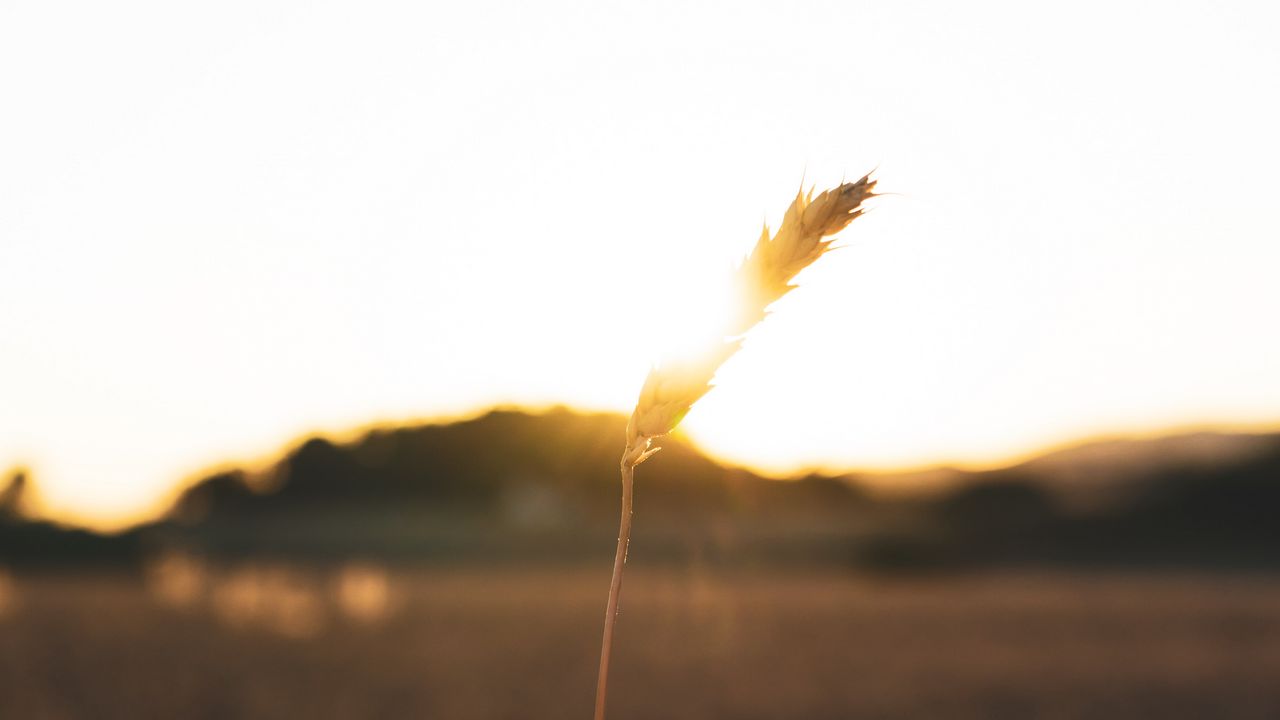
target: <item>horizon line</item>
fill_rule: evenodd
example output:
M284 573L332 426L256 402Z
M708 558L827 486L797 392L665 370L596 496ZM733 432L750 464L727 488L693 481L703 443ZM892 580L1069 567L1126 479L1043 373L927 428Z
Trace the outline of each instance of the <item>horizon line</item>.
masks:
M160 518L184 492L212 475L237 469L251 475L264 472L310 439L323 439L335 445L349 445L377 431L404 428L453 425L477 420L496 412L515 412L536 417L564 411L582 416L611 416L625 420L627 413L608 408L575 405L565 402L530 403L500 402L476 405L469 410L392 417L362 422L338 429L314 427L295 433L266 453L202 464L200 468L182 476L143 509L114 517L96 515L91 512L50 510L39 494L38 463L15 461L4 471L7 478L24 471L32 495L33 519L105 534L118 534ZM919 481L897 489L874 481L878 477L907 476L941 472L980 473L1012 468L1048 455L1111 442L1139 442L1204 434L1267 436L1280 433L1280 419L1268 421L1196 421L1144 427L1107 428L1054 441L1013 453L997 453L986 459L965 460L954 457L925 458L917 462L878 464L797 463L793 469L783 471L711 451L680 428L669 435L721 466L747 470L767 480L787 482L814 475L847 479L877 493L914 492L931 489Z

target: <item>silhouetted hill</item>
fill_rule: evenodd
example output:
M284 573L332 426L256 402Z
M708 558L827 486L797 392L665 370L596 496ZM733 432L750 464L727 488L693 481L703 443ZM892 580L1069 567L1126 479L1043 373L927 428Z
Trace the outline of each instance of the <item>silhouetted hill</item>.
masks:
M1243 451L1205 456L1205 435L1190 436L1192 447L1184 447L1169 439L1083 448L1049 456L1003 470L974 474L972 480L931 502L932 526L943 529L935 553L950 562L1149 566L1280 567L1280 523L1275 522L1280 510L1280 436L1242 436L1225 440L1213 438L1216 449L1230 446ZM1056 473L1064 465L1079 473L1082 466L1094 465L1102 477ZM1080 503L1081 490L1087 491L1090 502Z
M925 475L943 490L913 496L863 492L862 487L908 477L900 474L772 480L712 461L676 437L637 476L636 527L632 561L829 563L882 568L967 567L1000 564L1174 566L1280 568L1280 436L1201 433L1150 440L1107 441L1054 452L1007 468L977 473L940 469ZM222 556L279 556L320 560L355 557L437 562L601 560L611 555L618 510L617 466L625 422L621 416L557 410L539 414L503 409L460 422L377 429L344 444L315 436L296 445L265 471L223 470L189 486L163 520L111 539L29 520L20 513L26 478L19 473L0 494L0 562L102 560L176 549Z
M1068 506L1094 507L1114 502L1148 481L1159 482L1165 476L1195 469L1210 471L1263 457L1272 451L1280 437L1275 434L1211 432L1193 432L1154 437L1116 437L1092 440L1045 452L1033 458L1000 469L973 471L944 467L856 475L869 485L898 493L945 492L1004 474L1015 474L1025 480L1042 485Z
M501 409L467 421L374 430L350 443L336 444L320 437L303 441L266 472L223 471L195 484L180 496L166 522L152 529L168 540L196 545L203 551L236 553L283 552L293 554L367 553L450 560L501 555L567 559L608 554L616 528L619 492L618 467L626 419L613 415L577 413L562 409L537 414ZM638 481L636 513L645 519L636 536L653 555L712 554L730 546L803 556L828 557L841 554L871 503L855 485L836 478L812 477L783 483L715 463L677 438L669 438Z
M561 514L594 518L601 513L609 520L618 500L618 465L625 420L615 415L574 413L560 408L541 415L503 409L461 422L375 430L351 443L339 446L323 438L310 438L286 454L271 470L256 477L242 471L224 471L194 485L181 495L170 515L186 522L234 521L246 514L290 516L329 509L350 512L399 508L469 517L500 516L517 523L529 513L526 505L554 505ZM649 515L692 517L713 513L838 513L861 504L863 496L852 484L837 479L812 477L796 482L780 483L715 463L677 438L666 438L660 455L643 478L639 509Z

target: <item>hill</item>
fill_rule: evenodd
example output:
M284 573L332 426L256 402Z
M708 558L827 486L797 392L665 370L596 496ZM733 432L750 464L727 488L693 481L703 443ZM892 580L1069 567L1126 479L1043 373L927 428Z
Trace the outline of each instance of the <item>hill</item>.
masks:
M853 475L780 481L714 462L677 437L665 440L663 452L638 476L634 561L832 563L864 567L966 567L993 564L1100 564L1280 567L1280 525L1271 520L1280 504L1280 436L1201 433L1144 440L1109 440L1052 452L1010 467L980 472L940 469L924 474ZM16 563L69 559L135 558L171 550L229 557L283 556L321 561L351 557L442 563L600 560L611 553L618 503L617 464L625 418L559 409L539 414L499 409L466 421L375 429L345 444L314 436L295 445L265 471L232 470L215 473L187 488L163 519L108 539L23 518L18 479L0 497L0 560ZM935 493L884 495L863 488L931 480Z
M225 471L198 482L182 494L165 520L148 530L172 542L198 546L202 552L326 555L344 553L455 561L481 557L571 559L608 555L616 528L618 493L617 468L625 419L614 415L582 414L560 409L541 414L502 409L462 422L374 430L350 443L339 445L322 438L307 438L264 473ZM846 552L848 540L871 505L858 487L841 479L814 476L784 483L712 461L678 438L667 438L660 457L639 480L637 543L644 542L653 557L716 555L730 546L754 548L750 552L826 558Z

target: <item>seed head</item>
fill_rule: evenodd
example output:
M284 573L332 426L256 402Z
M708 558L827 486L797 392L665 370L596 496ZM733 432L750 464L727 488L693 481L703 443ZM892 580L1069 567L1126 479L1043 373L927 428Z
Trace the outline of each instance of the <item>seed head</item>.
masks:
M800 191L785 214L777 233L771 237L767 224L753 249L736 273L735 281L741 300L738 304L738 313L725 328L709 337L707 347L692 359L651 368L627 427L627 447L622 460L624 465L638 465L658 450L650 442L674 430L693 405L711 389L714 376L721 365L741 347L743 336L768 314L770 306L793 289L795 276L828 251L833 241L830 237L841 231L864 212L863 201L874 196L875 181L868 176L823 192L814 199L812 189L807 193Z

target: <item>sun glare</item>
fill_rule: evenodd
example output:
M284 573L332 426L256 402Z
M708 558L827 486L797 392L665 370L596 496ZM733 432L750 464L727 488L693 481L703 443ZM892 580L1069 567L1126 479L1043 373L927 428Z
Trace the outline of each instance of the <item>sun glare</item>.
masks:
M708 281L687 283L672 295L669 308L664 310L654 328L653 345L656 363L689 362L696 359L707 350L708 342L721 342L731 322L736 305L734 292L729 276L726 272L723 277Z
M802 178L821 184L879 165L882 187L899 194L840 236L849 249L810 271L727 364L687 420L689 435L726 461L780 471L990 460L1101 432L1231 424L1273 426L1280 403L1280 334L1273 332L1280 225L1273 207L1280 102L1270 88L1280 49L1268 36L1275 10L1200 3L1153 14L1139 6L1067 13L1041 24L1010 4L922 13L892 3L795 13L778 4L736 5L730 33L715 5L682 7L679 21L634 7L617 23L578 8L514 5L497 15L476 4L394 3L372 13L268 3L261 12L219 14L88 11L74 27L49 3L0 3L0 66L32 69L1 85L15 112L0 117L0 422L0 469L29 465L38 506L52 517L112 525L155 510L181 482L216 464L268 458L304 434L473 413L500 404L631 411L647 367L699 354L733 311L732 276L766 221L776 230ZM1223 182L1195 184L1194 203L1179 186L1209 176Z

